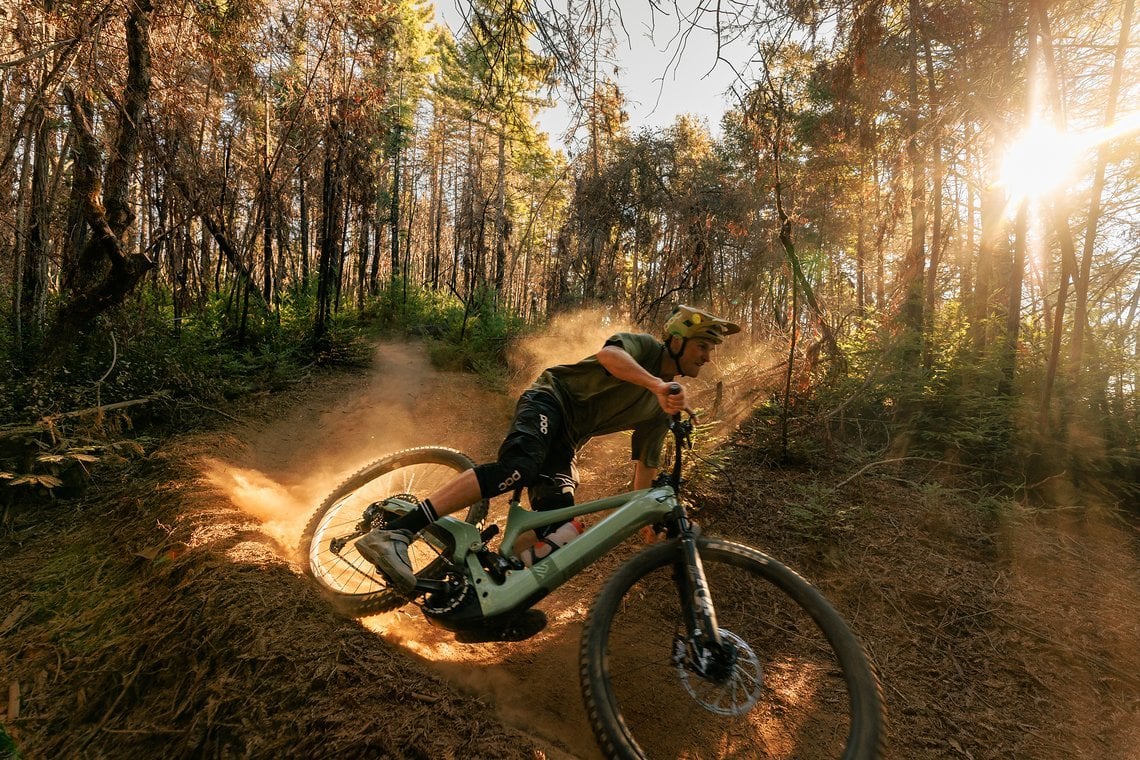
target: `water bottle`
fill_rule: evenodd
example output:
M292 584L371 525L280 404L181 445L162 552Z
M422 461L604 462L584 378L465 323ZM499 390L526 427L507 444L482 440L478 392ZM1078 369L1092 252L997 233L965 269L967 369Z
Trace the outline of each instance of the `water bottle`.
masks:
M525 566L529 567L548 556L557 549L565 545L576 538L584 532L584 525L576 518L564 524L554 531L528 548L519 553L519 558Z

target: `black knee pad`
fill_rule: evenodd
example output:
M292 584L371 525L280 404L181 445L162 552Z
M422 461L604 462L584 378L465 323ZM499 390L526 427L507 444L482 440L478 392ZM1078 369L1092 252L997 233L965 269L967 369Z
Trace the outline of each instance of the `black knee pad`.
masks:
M549 475L541 474L535 478L533 483L528 489L528 496L531 508L538 511L552 510L574 505L574 491L577 484L575 480L569 476L564 474Z
M535 462L523 459L511 460L477 465L474 470L483 498L491 498L509 492L516 488L529 486L537 476L538 466Z

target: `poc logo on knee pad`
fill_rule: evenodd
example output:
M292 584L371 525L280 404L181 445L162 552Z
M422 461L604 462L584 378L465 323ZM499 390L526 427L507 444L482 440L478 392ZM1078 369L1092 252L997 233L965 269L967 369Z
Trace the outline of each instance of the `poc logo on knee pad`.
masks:
M543 414L540 414L540 429L543 434L548 434L549 421L547 416Z
M521 473L516 469L512 474L501 483L499 485L500 492L505 492L522 478Z

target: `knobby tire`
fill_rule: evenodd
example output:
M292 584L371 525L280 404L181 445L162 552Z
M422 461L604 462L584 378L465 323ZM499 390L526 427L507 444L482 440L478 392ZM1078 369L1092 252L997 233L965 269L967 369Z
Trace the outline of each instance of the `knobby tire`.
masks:
M580 654L580 678L588 714L602 753L611 758L671 758L770 757L870 759L879 755L883 729L882 700L877 677L856 637L838 613L815 588L795 572L754 548L722 540L700 537L697 542L721 630L746 644L751 657L741 657L744 687L702 681L694 672L680 673L676 665L676 636L685 634L674 570L682 556L677 540L646 549L615 571L595 600L584 625ZM721 702L731 704L752 682L761 685L751 689L757 702L740 715L716 714ZM706 692L708 708L694 697L693 690ZM748 664L761 674L756 679Z

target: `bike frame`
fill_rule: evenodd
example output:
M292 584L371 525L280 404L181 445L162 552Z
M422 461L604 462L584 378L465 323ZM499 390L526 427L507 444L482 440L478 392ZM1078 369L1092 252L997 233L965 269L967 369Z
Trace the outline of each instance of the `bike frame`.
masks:
M438 520L431 529L439 541L438 530L450 533L451 561L466 569L485 620L528 608L646 525L672 520L683 557L677 577L690 645L701 662L708 659L698 651L710 646L722 652L722 639L696 542L696 533L678 497L677 487L681 482L682 450L692 428L691 421L683 424L679 415L674 415L670 427L676 445L672 474L667 484L608 497L568 507L546 511L532 511L521 506L521 489L516 491L510 503L498 560L506 565L491 573L484 564L490 553L482 533L473 525L448 516ZM504 558L524 532L605 510L614 511L573 540L526 569Z
M533 511L522 506L518 497L511 499L501 546L508 552L522 533L580 516L609 510L613 511L574 540L527 568L509 570L500 583L484 568L478 555L487 548L477 527L452 517L443 517L432 526L435 531L444 531L450 535L451 561L466 568L484 617L488 618L531 606L646 525L661 522L679 507L674 487L666 485L621 494L550 511Z

